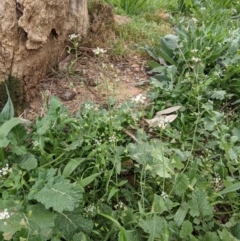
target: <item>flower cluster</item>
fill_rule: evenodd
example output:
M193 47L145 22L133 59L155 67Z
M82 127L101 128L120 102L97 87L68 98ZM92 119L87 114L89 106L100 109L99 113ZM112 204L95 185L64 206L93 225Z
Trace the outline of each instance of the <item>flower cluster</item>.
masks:
M197 63L201 62L201 59L200 58L192 57L191 61L192 59L192 61Z
M0 220L9 219L11 215L8 211L8 209L4 209L4 211L0 212Z
M79 39L80 38L79 34L73 34L69 35L69 38L71 41L75 39Z
M108 51L101 48L97 47L97 48L92 50L95 55L98 55L103 54L107 52Z
M144 104L144 103L146 99L146 97L144 95L141 94L137 95L138 96L132 98L132 101L138 104L140 104L138 103Z
M11 167L10 169L8 164L6 164L6 166L4 168L0 169L0 177L6 176L10 171L11 173Z

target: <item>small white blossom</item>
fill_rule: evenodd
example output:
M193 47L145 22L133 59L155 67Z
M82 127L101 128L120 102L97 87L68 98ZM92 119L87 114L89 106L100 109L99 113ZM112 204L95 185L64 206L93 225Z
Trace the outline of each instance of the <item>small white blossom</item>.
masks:
M166 192L162 192L161 197L162 195L163 199L165 199L169 197L167 193Z
M0 170L0 177L6 176L10 171L11 173L11 167L10 169L8 164L6 164L6 166L1 169Z
M198 51L198 49L194 49L190 51L193 53L197 53Z
M200 58L192 57L191 61L192 59L192 61L197 63L201 62L201 59Z
M145 104L144 103L146 99L146 97L141 94L140 94L138 95L137 96L132 98L132 101L138 104L139 103Z
M113 135L109 137L109 142L116 142L117 139L115 135Z
M92 50L95 55L103 54L107 52L108 51L101 48L97 47L97 48Z
M85 104L85 108L86 110L90 110L94 107L90 104Z
M71 40L80 38L79 34L72 34L70 35L69 36L70 41Z
M210 50L212 48L208 47L205 47L206 50Z
M205 11L207 9L205 7L201 7L200 9L201 11Z
M4 211L0 212L0 220L9 219L11 215L6 208L5 210L4 208Z

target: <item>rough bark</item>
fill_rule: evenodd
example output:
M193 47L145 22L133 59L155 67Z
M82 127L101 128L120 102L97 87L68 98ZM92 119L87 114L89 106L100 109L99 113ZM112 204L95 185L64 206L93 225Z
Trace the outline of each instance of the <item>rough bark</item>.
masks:
M37 94L37 85L39 80L46 75L47 71L52 65L60 60L69 35L74 33L84 37L87 33L89 22L87 8L87 0L1 0L0 9L0 109L5 101L5 86L3 89L3 83L6 79L12 96L15 103L18 103L18 108L22 106L25 102L30 102L33 97Z

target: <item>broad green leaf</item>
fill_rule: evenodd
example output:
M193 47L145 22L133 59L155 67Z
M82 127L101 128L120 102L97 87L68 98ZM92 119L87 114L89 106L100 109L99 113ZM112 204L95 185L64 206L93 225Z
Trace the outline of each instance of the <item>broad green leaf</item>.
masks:
M5 122L4 123L1 127L0 125L0 134L1 138L3 138L7 137L8 133L16 126L19 124L21 124L24 122L19 118L11 118L11 119Z
M19 166L23 169L28 170L28 171L36 168L38 164L37 160L34 155L33 155L29 153L23 156L21 156L22 161L19 164Z
M70 159L70 160L65 167L62 174L65 178L70 176L75 169L82 163L87 159L81 158L76 158L74 159Z
M21 221L24 217L23 213L20 211L22 208L21 206L13 201L5 200L0 200L0 212L4 212L5 209L9 214L11 216L7 219L0 219L0 232L2 232L5 239L3 240L11 240L14 234L17 232L22 229Z
M236 183L226 188L219 192L217 193L220 195L226 194L229 193L234 192L240 189L240 182L239 182L237 183Z
M197 190L192 193L192 198L188 203L190 209L190 213L192 217L201 217L203 218L207 216L212 217L213 215L213 207L209 205L206 194L201 190Z
M39 236L40 235L42 239L46 240L50 238L52 233L52 228L55 226L54 221L57 215L54 213L46 209L43 205L39 204L35 205L28 206L27 210L29 215L25 215L25 219L24 221L28 227L32 235L33 234L37 232Z
M183 222L181 228L180 233L180 237L184 239L187 239L190 234L192 234L193 230L192 223L188 220L187 220Z
M231 234L239 240L240 240L240 223L239 223L235 225L229 230L231 230Z
M82 216L82 211L78 210L71 212L65 212L61 214L59 213L56 218L55 221L55 229L58 230L65 239L66 240L72 240L75 234L82 232L85 234L89 234L92 232L93 228L93 223L92 221L87 219Z
M181 204L174 216L174 220L178 227L179 225L179 228L182 224L188 212L188 208L189 210L187 203L185 202Z
M76 234L73 236L73 241L91 241L89 237L85 234L82 232L80 232Z
M77 207L78 207L82 200L82 195L83 191L82 187L78 184L74 183L70 183L70 180L65 179L61 176L54 176L56 170L50 169L46 172L39 172L39 176L36 182L30 190L28 197L29 200L34 199L43 204L47 209L52 208L56 211L60 213L64 211L73 211Z
M214 90L211 96L212 100L213 99L223 100L225 98L226 92L225 90L218 90L220 91Z
M81 187L85 187L95 180L95 178L99 176L100 175L102 174L100 173L96 173L94 174L93 174L83 179L82 179L78 182Z
M10 95L7 85L5 83L6 88L6 92L7 92L8 99L5 105L0 114L3 118L5 120L9 120L14 117L14 108Z
M221 230L223 231L219 230L218 233L219 235L221 240L224 241L240 241L236 238L230 233L225 229Z
M220 239L216 233L214 232L208 232L204 235L203 240L204 241L220 241Z
M180 174L178 178L176 180L176 185L174 189L175 193L177 194L175 195L181 196L185 193L187 189L189 184L189 180L187 176L184 174Z
M149 234L149 236L148 241L154 241L156 237L157 238L159 239L164 237L164 232L167 226L167 223L165 219L156 215L151 216L147 216L146 219L140 219L138 226L142 228L143 229L145 233Z

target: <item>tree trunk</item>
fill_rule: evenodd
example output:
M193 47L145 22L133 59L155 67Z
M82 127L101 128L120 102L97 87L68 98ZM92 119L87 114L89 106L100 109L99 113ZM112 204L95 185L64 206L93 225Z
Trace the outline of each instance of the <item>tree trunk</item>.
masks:
M37 86L39 80L45 76L50 67L61 59L64 51L69 34L78 34L81 36L86 36L89 24L87 8L87 0L1 0L0 9L0 112L6 100L4 81L7 83L10 91L11 97L18 110L22 109L25 103L29 103L34 96L38 93Z

